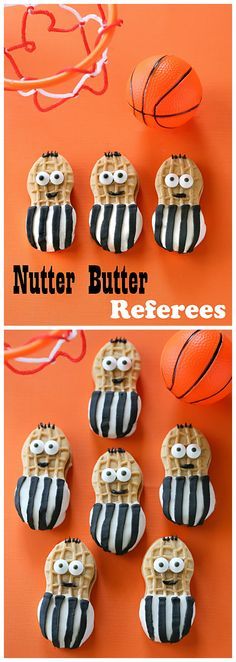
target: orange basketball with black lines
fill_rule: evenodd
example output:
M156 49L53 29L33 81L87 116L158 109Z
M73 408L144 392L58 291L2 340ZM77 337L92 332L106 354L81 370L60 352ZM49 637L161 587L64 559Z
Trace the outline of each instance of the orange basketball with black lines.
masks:
M193 331L180 331L171 336L165 345L161 357L161 371L166 387L177 399L182 400L190 404L211 404L223 398L231 392L232 374L232 345L230 339L224 334L217 330L197 330Z
M157 127L172 128L180 126L190 120L196 111L201 101L202 95L202 88L199 78L197 74L190 64L180 58L173 55L164 55L162 56L153 56L149 57L137 64L130 77L128 85L128 103L132 110L135 117L149 127Z

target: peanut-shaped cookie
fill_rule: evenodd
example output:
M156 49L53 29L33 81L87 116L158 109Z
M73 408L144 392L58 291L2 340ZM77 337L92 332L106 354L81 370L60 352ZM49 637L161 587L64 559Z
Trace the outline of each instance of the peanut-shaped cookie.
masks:
M131 435L135 431L137 422L141 408L141 400L136 390L136 384L140 371L140 357L136 349L132 343L123 338L116 338L109 341L98 353L95 358L92 372L95 384L95 389L91 397L89 405L89 420L92 430L97 434L103 437L110 438L120 438Z
M72 465L71 449L68 441L63 432L53 424L40 423L30 434L23 445L22 452L23 474L18 480L15 495L15 507L22 521L28 524L31 529L38 529L42 530L51 529L58 526L64 521L70 498L70 491L65 479L67 472Z
M58 648L67 648L74 649L80 647L90 636L94 628L94 611L90 599L90 593L96 578L96 566L94 558L85 544L76 538L68 538L55 546L47 557L45 565L46 591L38 607L38 619L42 635Z
M211 514L214 510L215 506L215 496L213 488L208 475L208 470L211 459L211 452L209 444L204 435L190 424L181 424L170 430L163 442L161 450L161 456L165 471L165 477L160 489L160 499L164 515L173 522L190 526L194 526L202 524Z
M90 532L96 543L105 551L122 555L134 548L138 543L144 532L146 524L146 519L139 502L143 484L143 479L141 469L131 454L121 448L111 448L98 459L93 471L92 482L96 497L96 502L90 514Z
M27 189L30 197L31 203L27 213L26 228L28 240L33 248L46 252L52 252L68 248L72 243L74 239L76 220L76 213L71 204L70 197L74 182L74 178L72 168L65 158L56 151L52 152L49 151L44 153L33 165L29 173L27 183Z
M206 231L205 221L200 206L200 199L203 188L203 179L200 171L196 164L189 158L184 155L178 154L171 157L165 160L159 169L156 176L155 185L158 197L158 204L152 218L152 223L155 240L161 247L170 252L187 253L192 252L200 243L204 238Z
M137 174L133 166L128 159L119 152L107 152L97 161L92 170L90 183L94 198L94 204L91 210L89 220L90 232L92 237L103 249L111 252L120 253L128 250L133 247L140 235L142 228L142 217L136 203L136 198L139 186Z
M195 614L195 602L190 593L190 583L194 569L193 558L187 546L175 536L159 538L150 547L146 553L142 566L142 572L145 582L145 596L141 601L139 614L142 626L146 635L153 641L161 643L176 643L189 633Z

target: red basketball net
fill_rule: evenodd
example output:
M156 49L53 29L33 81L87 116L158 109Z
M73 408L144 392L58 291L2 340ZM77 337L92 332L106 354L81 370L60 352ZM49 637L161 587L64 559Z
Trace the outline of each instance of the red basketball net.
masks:
M63 331L58 331L58 335L53 334L53 341L57 341L47 356L19 356L14 359L14 365L13 362L5 358L4 363L10 370L16 374L25 375L31 375L39 372L54 362L60 357L66 358L71 362L76 363L80 362L84 357L86 353L86 338L83 329L78 332L75 330L67 330ZM68 343L76 338L78 333L79 333L81 341L81 349L79 354L74 356L68 352L61 349L61 348L64 343ZM31 365L36 364L36 367L32 368L23 369L16 367L15 362ZM45 334L39 334L36 336L29 339L25 345L29 345L36 340L41 338L45 338ZM10 343L4 343L4 350L12 349ZM44 349L44 354L46 353L46 349Z
M4 53L19 80L33 80L35 77L26 77L17 62L17 55L21 49L30 54L37 50L37 46L30 36L30 32L28 22L29 16L46 16L49 20L48 32L61 33L71 33L78 30L82 38L85 55L90 55L99 43L103 35L108 31L117 26L121 26L123 21L120 19L108 25L105 13L101 4L96 5L99 14L89 13L82 16L78 10L71 6L62 4L57 7L71 13L74 22L71 27L63 28L57 26L55 16L52 11L45 8L41 9L32 6L28 6L23 14L21 28L21 42L5 47ZM46 112L59 106L69 100L78 96L82 89L87 90L96 95L102 95L106 91L108 84L107 67L106 69L108 47L106 48L97 61L87 69L81 69L75 66L64 68L54 74L57 75L66 72L77 73L79 79L71 91L64 91L60 92L50 91L41 87L27 91L17 90L22 96L33 96L34 103L38 110L42 112ZM98 24L98 33L94 44L90 46L86 33L86 23L93 21ZM88 83L89 79L95 78L100 75L102 81L100 89L95 89ZM55 99L49 105L43 106L41 103L40 96L46 99ZM13 91L6 86L5 90ZM63 43L61 47L63 50Z

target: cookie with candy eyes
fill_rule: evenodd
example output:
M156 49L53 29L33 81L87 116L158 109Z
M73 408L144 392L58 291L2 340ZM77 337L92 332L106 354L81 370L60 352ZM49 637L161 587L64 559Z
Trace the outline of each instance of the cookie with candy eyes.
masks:
M152 218L152 226L155 239L159 246L170 252L187 253L192 252L201 242L204 238L206 231L205 221L200 206L200 200L203 188L203 180L202 175L198 167L191 158L181 155L174 155L163 162L158 171L156 176L155 185L158 197L158 204Z
M144 532L146 524L146 519L139 502L143 484L143 477L140 467L130 453L121 448L111 448L99 458L93 470L92 483L96 497L96 502L90 513L90 532L95 542L105 551L114 553L121 556L133 549L139 542Z
M68 248L72 243L74 239L76 220L76 213L71 204L70 197L74 182L74 178L72 168L66 159L57 152L48 152L42 154L33 165L29 173L27 181L27 188L30 198L31 203L27 213L26 225L27 237L32 247L45 252L52 252Z
M94 558L88 548L79 538L68 538L55 546L49 554L45 562L46 591L38 607L38 619L42 635L50 641L56 648L67 648L74 649L80 647L90 636L94 628L94 611L90 599L90 594L96 579L96 566Z
M213 488L208 475L208 470L211 460L211 450L208 442L204 435L190 424L178 425L169 431L163 442L161 450L161 456L165 471L165 477L160 489L160 499L164 515L173 522L190 526L196 526L202 524L213 513L215 506L215 496Z
M195 616L195 603L190 591L190 584L194 569L194 563L192 555L185 543L176 537L172 536L158 539L150 546L143 560L142 571L145 583L145 594L141 601L139 613L141 624L145 633L152 641L162 643L176 643L189 633Z
M136 198L139 186L137 174L133 166L128 159L119 152L106 152L95 164L92 171L90 181L92 190L94 197L94 204L91 210L89 220L90 232L93 239L105 250L112 252L119 253L127 251L135 244L139 237L141 232L143 223L141 214L136 202Z
M92 371L95 384L95 389L92 394L89 404L89 420L91 429L97 434L103 437L115 439L130 436L135 431L141 408L141 400L136 389L136 385L140 371L140 357L136 349L132 343L123 338L116 338L110 340L98 353L95 358Z
M72 459L70 445L63 432L53 424L40 423L30 434L23 445L22 452L23 474L18 480L15 495L15 507L22 521L28 524L31 529L46 530L57 527L64 521L70 498L70 491L65 478L69 469L72 465Z

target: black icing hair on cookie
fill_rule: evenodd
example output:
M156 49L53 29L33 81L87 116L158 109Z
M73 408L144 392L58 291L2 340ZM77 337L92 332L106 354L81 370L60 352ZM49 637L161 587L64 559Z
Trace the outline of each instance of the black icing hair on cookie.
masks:
M176 536L166 536L161 539L166 542L173 541L177 541L178 539L178 537Z
M68 537L70 538L65 539L65 543L70 543L72 542L80 544L79 543L82 541L78 538L74 538Z
M117 157L121 156L121 153L117 151L112 152L108 151L110 152L105 152L104 155L108 158Z
M181 155L183 154L181 154L177 155L179 154L172 154L172 158L173 160L178 159L184 159L188 158L186 156L186 154Z
M120 337L117 337L113 339L110 339L110 341L112 344L121 343L126 344L127 342L128 341L124 338Z
M42 155L42 158L53 157L58 157L58 152L56 151L46 151L48 152L44 152Z
M177 428L179 429L188 428L192 428L192 424L185 423L183 424L177 424Z
M125 453L125 450L124 449L119 447L120 448L108 448L107 452L111 454L120 453Z
M55 429L55 424L51 424L50 421L48 424L41 422L38 424L38 428L46 429L48 428Z

